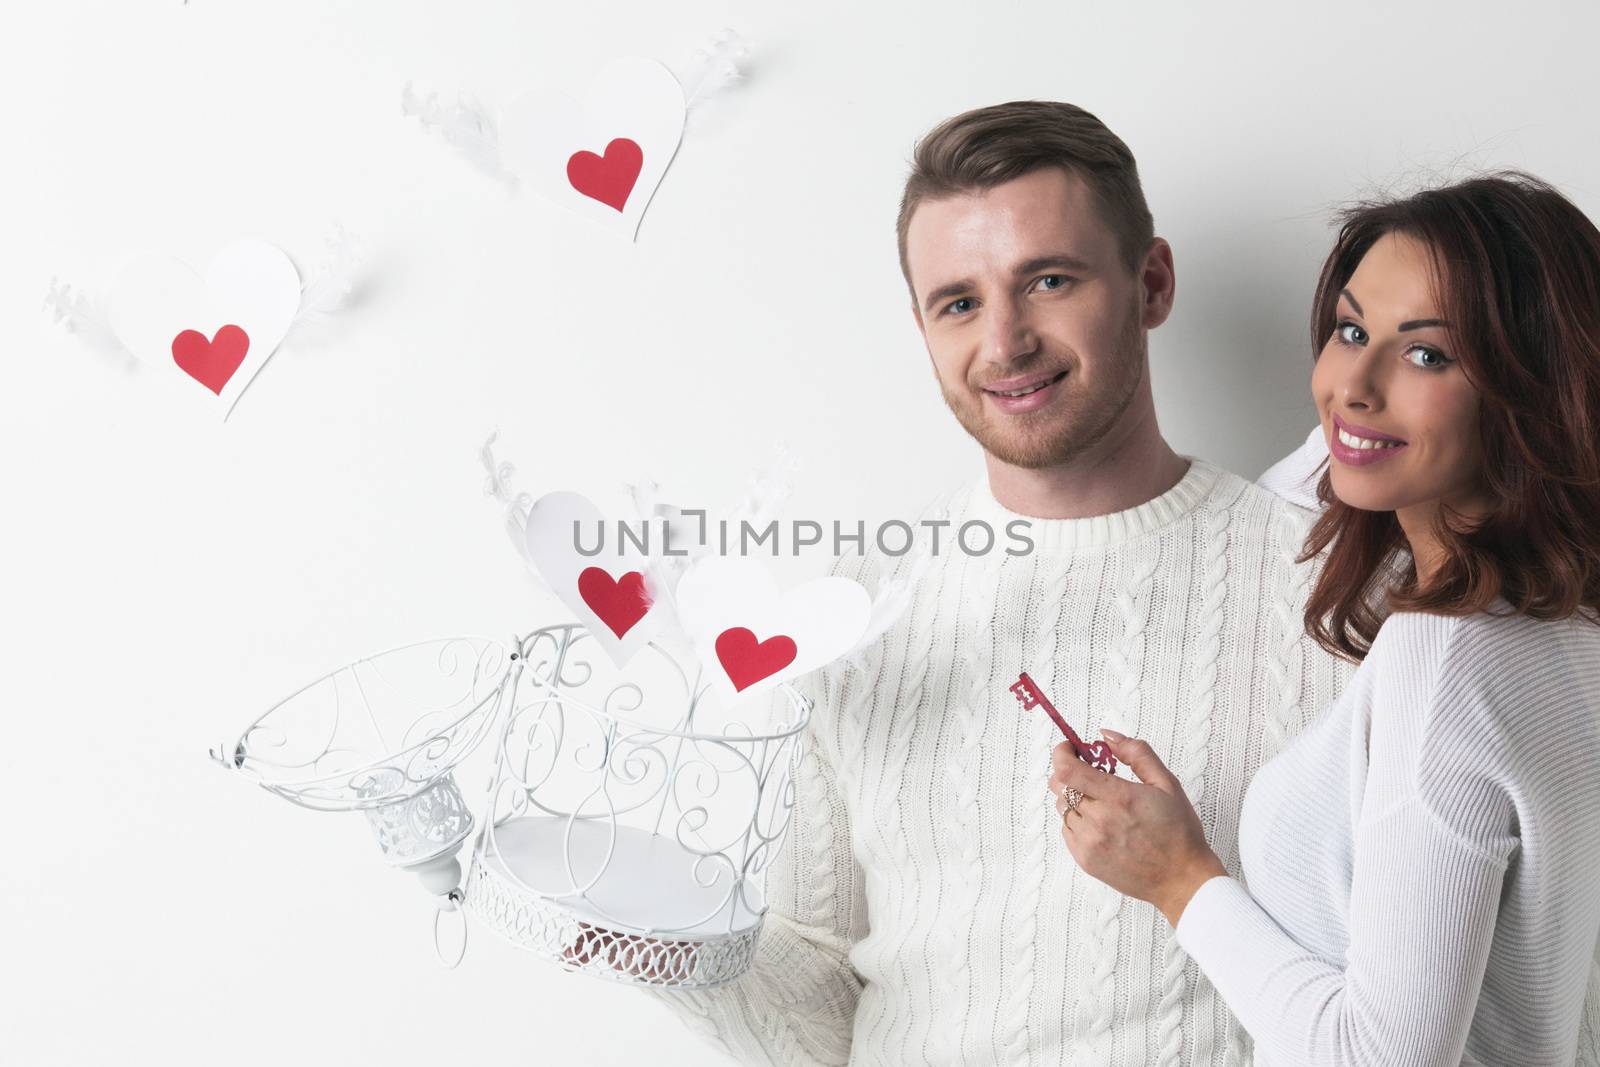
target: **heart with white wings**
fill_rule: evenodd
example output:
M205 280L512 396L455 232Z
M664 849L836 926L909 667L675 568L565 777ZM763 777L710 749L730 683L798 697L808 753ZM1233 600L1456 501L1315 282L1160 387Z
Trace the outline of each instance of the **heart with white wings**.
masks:
M872 615L872 600L864 588L851 580L833 576L815 579L784 590L758 560L740 557L705 556L691 564L676 585L675 598L677 616L713 682L726 699L752 695L823 666L857 648Z
M631 57L611 61L596 72L581 101L556 88L527 92L509 101L498 122L500 148L506 167L522 181L552 201L633 241L641 219L681 142L686 113L684 94L675 76L657 60Z
M203 277L187 264L171 257L145 256L130 262L120 274L110 298L110 323L119 341L143 363L176 370L192 393L214 405L224 418L285 337L301 306L301 276L285 252L260 240L243 240L224 247L214 256Z
M658 605L649 575L649 557L620 535L610 549L604 549L606 521L598 508L583 495L565 491L546 494L533 503L522 529L524 555L568 608L576 613L594 639L620 667L661 631L669 614ZM585 555L584 539L597 543L594 553Z

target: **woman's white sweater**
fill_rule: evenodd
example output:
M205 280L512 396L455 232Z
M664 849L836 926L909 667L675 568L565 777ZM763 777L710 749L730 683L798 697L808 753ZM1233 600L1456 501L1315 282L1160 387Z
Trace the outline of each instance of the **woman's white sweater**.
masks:
M1239 833L1248 892L1235 879L1218 877L1204 884L1180 917L1177 935L1255 1039L1258 1067L1355 1067L1359 1065L1557 1067L1600 1061L1593 1016L1600 980L1596 959L1600 905L1600 627L1579 618L1543 622L1523 616L1396 614L1388 618L1341 698L1258 773L1247 794Z
M1249 1041L1157 911L1083 876L1066 850L1047 788L1051 749L1062 737L1040 710L1023 712L1008 688L1027 670L1086 741L1105 724L1148 740L1181 779L1225 864L1238 870L1237 827L1245 789L1259 766L1336 697L1353 668L1317 648L1304 634L1302 616L1314 569L1294 563L1312 514L1202 460L1194 459L1172 490L1127 511L1077 520L1028 520L1034 552L1007 556L1006 523L1026 517L1003 510L981 479L946 501L944 512L955 524L979 518L996 530L1002 549L976 557L943 546L907 613L874 649L870 672L828 669L806 683L817 699L797 780L793 824L767 876L769 909L753 969L734 983L706 991L658 990L655 995L738 1063L935 1065L1003 1063L1127 1067L1250 1063ZM834 569L872 586L908 560L847 557Z

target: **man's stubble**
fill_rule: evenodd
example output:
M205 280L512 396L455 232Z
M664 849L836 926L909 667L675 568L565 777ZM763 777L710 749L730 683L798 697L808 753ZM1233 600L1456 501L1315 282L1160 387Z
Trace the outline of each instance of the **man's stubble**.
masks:
M1113 359L1118 373L1104 396L1089 398L1073 395L1074 375L1070 373L1059 385L1067 388L1068 411L1053 410L1043 413L1051 420L1039 428L1029 424L1031 413L1005 417L1014 424L1010 433L1000 433L991 421L982 397L973 402L969 394L953 395L940 379L940 389L946 403L959 422L987 453L1007 464L1026 469L1042 469L1067 463L1084 455L1108 435L1130 407L1141 386L1148 361L1148 347L1142 333L1139 306L1133 306L1121 332ZM1032 368L1024 364L1014 373L1025 374Z

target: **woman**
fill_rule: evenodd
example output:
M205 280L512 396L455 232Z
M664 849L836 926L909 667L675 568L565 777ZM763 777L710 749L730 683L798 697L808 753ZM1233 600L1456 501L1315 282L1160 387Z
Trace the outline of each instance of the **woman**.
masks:
M1227 874L1181 788L1146 743L1104 731L1139 782L1100 773L1058 747L1052 781L1066 845L1085 872L1156 907L1254 1039L1261 1067L1332 1065L1574 1064L1596 1055L1578 1046L1600 931L1600 478L1600 231L1568 201L1539 180L1509 172L1348 211L1315 294L1313 390L1331 457L1316 490L1325 509L1306 541L1305 561L1327 550L1305 615L1308 629L1328 650L1361 663L1339 700L1261 769L1248 790L1239 835L1247 889Z

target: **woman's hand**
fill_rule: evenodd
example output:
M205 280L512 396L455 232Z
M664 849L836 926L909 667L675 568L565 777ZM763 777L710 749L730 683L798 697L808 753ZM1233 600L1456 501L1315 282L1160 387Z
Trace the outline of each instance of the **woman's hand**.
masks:
M1208 845L1198 816L1176 779L1146 743L1111 730L1101 730L1115 756L1139 776L1139 784L1104 773L1079 760L1068 743L1057 745L1053 753L1053 773L1049 783L1059 812L1065 812L1062 834L1070 853L1085 872L1124 894L1153 903L1174 927L1199 885L1228 871ZM1063 791L1068 788L1080 790L1084 798L1068 813Z

